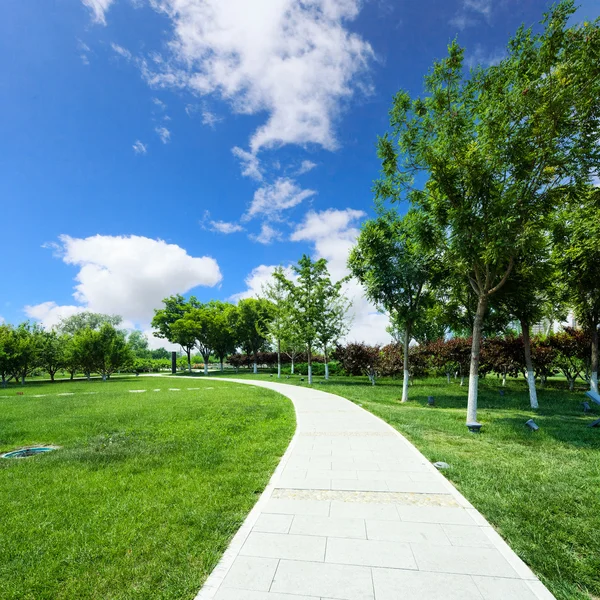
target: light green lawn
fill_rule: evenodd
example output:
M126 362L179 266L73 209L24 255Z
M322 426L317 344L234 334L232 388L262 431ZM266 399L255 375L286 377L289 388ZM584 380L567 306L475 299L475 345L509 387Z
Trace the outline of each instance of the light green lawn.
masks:
M203 382L144 377L105 382L81 382L11 386L1 391L0 406L0 452L27 445L52 444L63 447L59 451L24 459L0 459L0 594L1 600L163 599L192 600L262 491L294 433L294 417L292 403L274 392L240 385L211 385ZM129 393L128 389L148 389L143 393ZM203 388L187 392L187 386Z

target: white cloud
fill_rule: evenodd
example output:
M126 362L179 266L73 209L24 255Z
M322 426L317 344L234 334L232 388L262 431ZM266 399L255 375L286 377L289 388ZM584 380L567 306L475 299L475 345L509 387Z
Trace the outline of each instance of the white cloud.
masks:
M3 316L0 316L0 325L5 323L5 320Z
M216 124L223 120L212 112L206 109L202 110L202 123L214 129Z
M51 328L58 324L63 319L69 317L85 310L83 306L67 305L57 305L56 302L50 301L35 305L28 305L24 307L24 311L27 317L40 321L47 329Z
M167 144L170 141L171 133L167 128L163 126L164 127L157 127L156 126L155 131L163 144Z
M258 189L255 193L251 204L243 218L245 221L257 216L265 218L276 220L280 218L283 211L291 208L299 204L308 198L316 194L314 190L300 188L293 179L280 177L272 184L267 184Z
M321 212L310 211L292 234L290 240L310 242L314 247L316 258L325 258L328 262L329 272L334 280L338 280L348 275L347 262L349 253L359 233L358 224L366 215L363 211L351 209L340 210L331 209ZM382 314L365 298L363 289L357 281L353 279L344 284L344 294L353 303L350 312L352 324L346 339L350 341L364 341L369 344L388 343L391 339L385 328L390 324L388 317Z
M278 230L274 228L267 223L263 223L261 227L261 232L257 235L249 234L249 238L254 241L266 245L270 244L274 241L278 241L282 239L282 233Z
M132 146L133 149L136 154L146 154L147 152L147 144L142 143L140 140L137 140Z
M232 153L239 159L242 165L242 175L253 179L257 181L263 181L263 175L260 166L260 161L256 155L241 148L236 146L232 149Z
M153 103L161 110L165 110L167 107L166 103L165 103L158 98L154 97L152 100Z
M267 121L253 133L250 143L252 153L258 153L259 149L288 144L317 144L330 150L336 147L334 124L344 100L352 96L356 88L368 89L356 78L364 72L373 55L372 47L358 35L349 31L345 25L357 17L362 4L361 0L256 0L152 0L150 5L170 18L173 28L173 38L168 46L172 54L161 62L155 70L145 63L141 65L144 77L152 86L184 88L200 95L216 94L231 104L234 111L243 114L268 113Z
M130 51L119 45L115 43L111 43L111 46L114 52L116 53L127 60L132 60L133 57Z
M147 323L151 320L154 309L160 307L162 298L174 294L185 293L198 286L215 286L222 278L218 264L212 257L192 257L182 248L176 245L140 236L106 236L98 235L82 239L62 235L59 245L63 262L79 267L73 295L79 306L58 306L53 301L26 308L27 314L46 323L83 309L103 313L121 315L124 319L133 323Z
M229 234L239 232L245 230L242 226L236 223L223 221L210 221L210 230L225 234Z
M113 1L114 0L82 0L83 4L91 10L93 19L96 22L104 25L106 24L105 15Z
M450 20L450 24L460 30L463 30L470 26L476 25L482 16L488 23L491 21L491 17L493 6L493 0L463 0L461 7L454 17Z
M317 167L317 164L309 160L303 160L298 170L296 171L296 175L301 175L307 173Z
M504 49L496 49L492 51L486 51L481 44L477 44L473 53L470 53L466 58L465 63L469 68L473 68L479 65L486 67L500 63L506 56L506 53Z
M277 267L274 265L260 265L252 270L250 274L245 278L246 290L230 297L229 300L236 302L242 299L251 298L256 298L262 295L264 286L271 281L273 273ZM284 274L288 279L295 280L295 275L290 266L284 268Z

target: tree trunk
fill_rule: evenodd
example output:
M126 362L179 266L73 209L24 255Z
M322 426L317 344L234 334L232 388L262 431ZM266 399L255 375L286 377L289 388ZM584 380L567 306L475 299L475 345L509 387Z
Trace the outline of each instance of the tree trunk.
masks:
M595 319L592 325L592 334L591 357L591 368L590 389L597 394L598 392L598 380L599 344L598 325Z
M186 350L188 362L188 370L190 374L192 373L191 360L191 349L187 349L189 350Z
M467 415L467 423L473 423L477 422L478 377L479 362L480 360L481 340L483 321L488 299L485 295L480 295L478 301L477 309L474 321L469 379Z
M253 373L256 374L257 374L257 366L256 357L253 363Z
M329 375L328 358L328 354L326 348L324 352L325 362L325 379L328 380L329 380Z
M6 378L4 374L3 373L1 377L2 383L2 388L6 388L7 387Z
M220 363L220 370L223 374L224 370L224 362L222 357L221 356Z
M531 408L536 409L539 407L537 397L535 378L531 352L530 326L526 320L521 319L521 326L523 338L525 361L527 372L527 378L529 390Z
M294 372L294 357L291 357L291 373L293 376Z
M70 381L73 381L74 379L74 377L75 371L70 371Z
M54 382L55 380L55 372L51 371L50 373L49 371L51 382Z
M450 372L448 372L446 373L447 377L447 384L450 384L451 382L451 377Z
M280 379L281 377L281 342L278 338L277 355L277 359L278 363L277 368L277 378Z
M204 362L204 375L207 376L208 374L208 359L209 357L210 359L210 355L208 355L208 358L206 357L203 356Z
M403 382L402 397L401 402L407 402L408 400L409 372L409 357L408 355L410 339L410 328L407 323L404 339L403 350Z
M507 373L505 369L502 375L502 386L504 386L506 385L506 381Z
M308 347L307 357L308 365L308 383L312 385L312 356L311 349L312 348Z

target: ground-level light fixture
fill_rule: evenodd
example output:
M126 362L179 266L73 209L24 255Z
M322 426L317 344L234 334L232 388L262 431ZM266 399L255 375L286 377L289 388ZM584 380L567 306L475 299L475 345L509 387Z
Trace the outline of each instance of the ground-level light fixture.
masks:
M434 406L435 405L435 401L433 396L428 396L427 404L430 406Z
M524 424L528 427L533 431L535 431L539 430L539 426L535 423L533 419L530 419Z
M481 429L482 426L483 425L477 422L469 422L466 424L469 431L473 433L479 433Z

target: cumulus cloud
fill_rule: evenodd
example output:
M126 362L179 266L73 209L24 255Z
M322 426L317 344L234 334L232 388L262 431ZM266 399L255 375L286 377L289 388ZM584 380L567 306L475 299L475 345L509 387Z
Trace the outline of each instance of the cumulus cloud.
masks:
M231 150L235 157L239 159L242 166L242 175L253 179L257 181L263 181L263 175L258 157L254 154L236 146Z
M359 233L358 224L366 215L363 211L350 209L342 210L331 209L320 212L309 211L302 223L297 226L291 236L290 240L307 242L314 247L314 258L327 258L330 274L335 281L349 275L346 266L348 255ZM345 339L351 341L364 341L371 344L391 342L391 336L385 331L389 323L388 317L382 314L365 298L363 289L357 281L351 280L344 284L343 293L353 303L350 310L351 328ZM235 300L260 295L262 287L271 277L276 265L261 265L252 271L245 280L246 289L232 297ZM286 272L291 275L291 269L288 265Z
M481 44L477 44L474 51L467 56L465 63L469 68L473 68L479 65L486 67L500 63L506 56L506 53L504 49L497 49L490 51L486 51Z
M140 140L136 140L136 141L132 146L133 149L136 154L146 154L147 152L147 144L142 143Z
M118 44L114 43L111 43L111 48L112 46L113 51L123 58L129 61L133 59L131 52Z
M110 6L113 2L113 0L82 0L83 4L91 10L93 20L100 24L106 25L105 13L107 12Z
M306 199L316 194L315 190L303 189L297 185L293 179L280 177L272 184L268 184L264 185L257 190L249 207L243 218L244 220L248 220L258 216L269 219L277 220L281 218L281 213L286 210L295 207Z
M360 80L373 55L372 47L358 35L347 30L347 23L357 18L362 0L308 0L304 2L293 0L152 0L151 5L170 19L173 27L173 37L169 45L172 54L155 66L145 64L142 73L150 85L190 90L199 95L216 94L231 104L234 111L241 114L268 114L267 121L256 129L250 140L251 151L256 154L260 149L288 144L317 144L330 150L336 147L334 124L344 100L351 97L357 87L368 89Z
M242 226L236 223L223 221L210 221L210 230L225 234L229 234L243 231L244 229Z
M222 119L212 112L206 109L202 110L202 123L214 129L216 124L220 122Z
M167 128L163 126L164 127L157 127L156 126L155 131L163 144L167 144L170 141L171 133Z
M278 230L274 228L267 223L263 223L261 227L260 233L257 235L249 234L249 238L254 241L266 245L270 244L274 241L278 241L282 239L282 233Z
M24 307L24 312L28 317L41 322L47 329L54 327L63 319L84 311L85 307L72 305L58 305L53 301L49 301L36 305L28 305Z
M215 286L222 278L217 262L211 257L191 257L182 247L159 240L138 236L106 236L98 235L81 239L63 235L58 246L63 263L79 267L73 296L79 305L58 307L53 301L27 307L27 314L46 322L82 310L111 314L118 314L131 323L147 323L151 320L154 309L160 306L162 298L177 293L185 293L198 286Z
M252 270L250 274L245 279L246 290L242 292L235 294L228 299L235 302L243 299L260 297L263 293L264 287L271 281L273 273L277 267L276 265L260 265ZM290 266L284 268L284 275L291 280L296 280L295 275Z

